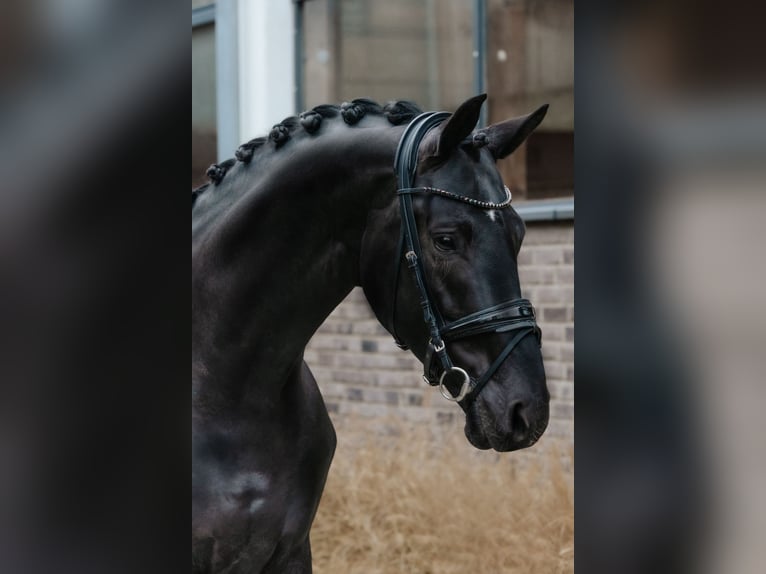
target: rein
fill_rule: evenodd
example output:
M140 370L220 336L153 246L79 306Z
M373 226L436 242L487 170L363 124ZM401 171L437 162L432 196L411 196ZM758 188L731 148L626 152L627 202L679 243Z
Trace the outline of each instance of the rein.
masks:
M405 129L397 148L394 167L397 177L401 219L400 237L396 253L394 293L391 322L394 337L400 349L407 349L396 333L395 319L401 260L404 256L418 291L424 321L428 326L430 336L424 362L424 380L430 385L439 386L441 394L450 401L461 403L475 399L483 388L525 336L534 333L540 341L541 333L536 323L534 307L527 299L520 298L504 302L468 315L450 323L445 322L429 291L422 262L422 255L412 200L413 194L431 194L451 200L459 201L480 209L503 209L509 207L512 199L510 191L505 186L506 198L502 203L485 202L434 187L413 187L417 166L419 144L427 133L451 115L446 112L426 112L416 117ZM447 342L487 333L501 333L518 331L482 376L476 381L462 368L453 364L447 349ZM456 380L460 389L456 395L452 394L445 383Z

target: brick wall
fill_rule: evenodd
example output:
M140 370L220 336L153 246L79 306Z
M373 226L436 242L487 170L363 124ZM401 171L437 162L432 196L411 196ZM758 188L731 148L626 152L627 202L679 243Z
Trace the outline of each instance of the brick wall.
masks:
M333 419L339 421L350 414L372 417L401 417L407 420L432 424L452 422L462 424L462 414L459 408L442 398L438 390L425 384L422 379L422 365L411 353L399 350L388 333L377 321L367 303L361 289L355 289L331 314L315 335L306 350L305 358L315 375ZM519 269L523 295L532 301L538 311L538 320L543 332L543 355L551 396L551 420L546 436L571 443L573 436L574 230L572 222L553 223L529 223L525 240L519 258Z
M571 221L555 223L528 223L526 236L519 257L519 271L523 295L533 302L538 314L538 321L543 333L542 349L548 384L551 395L551 421L546 435L573 441L574 390L574 226Z

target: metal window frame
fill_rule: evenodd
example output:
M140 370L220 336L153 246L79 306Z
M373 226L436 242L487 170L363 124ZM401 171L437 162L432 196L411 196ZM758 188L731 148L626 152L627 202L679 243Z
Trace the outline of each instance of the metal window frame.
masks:
M557 199L525 201L513 206L516 212L520 215L525 222L542 222L574 220L574 197Z
M305 0L293 0L294 8L294 103L296 113L305 109L304 83L304 70L305 66L304 59L304 4Z
M208 5L192 9L192 28L211 24L215 23L216 7L214 3Z
M473 82L474 94L480 94L485 92L486 65L486 40L487 30L486 7L486 0L474 0L473 9L473 57L474 65ZM479 129L487 126L487 106L482 106L478 125Z

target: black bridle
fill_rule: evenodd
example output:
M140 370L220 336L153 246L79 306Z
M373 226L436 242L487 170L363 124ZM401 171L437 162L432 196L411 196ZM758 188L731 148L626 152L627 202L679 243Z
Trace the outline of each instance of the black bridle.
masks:
M419 145L426 133L444 121L450 114L446 112L427 112L416 117L406 128L398 145L394 166L397 176L401 218L401 231L396 256L396 266L391 326L398 346L403 349L407 348L397 335L395 324L396 304L402 253L405 258L418 290L424 319L429 328L430 336L424 362L424 379L431 386L439 386L443 397L458 403L475 399L486 384L525 336L534 333L540 341L541 333L536 323L534 308L528 300L521 298L507 301L465 316L450 323L445 322L429 292L422 263L422 255L412 201L412 194L426 193L465 203L481 209L503 209L510 206L511 194L506 186L506 199L500 203L485 202L433 187L412 187L416 173ZM477 380L473 380L465 370L453 364L447 350L447 343L468 337L488 333L501 333L517 331L485 373ZM458 377L460 391L454 396L445 384L451 377ZM434 362L436 357L441 368L441 373Z

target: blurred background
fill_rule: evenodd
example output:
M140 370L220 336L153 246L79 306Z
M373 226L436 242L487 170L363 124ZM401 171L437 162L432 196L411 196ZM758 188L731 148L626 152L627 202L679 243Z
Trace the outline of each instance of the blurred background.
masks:
M577 9L576 161L579 214L577 233L577 470L576 569L590 573L761 572L766 561L766 499L762 487L766 480L764 407L766 372L766 269L762 246L766 245L766 102L762 32L763 8L756 3L665 1L579 3Z
M0 562L3 573L178 572L177 556L188 566L189 437L188 432L188 196L183 165L173 166L187 135L186 104L191 83L185 3L183 13L172 4L133 0L6 0L0 4ZM172 532L181 534L181 554L175 554Z

